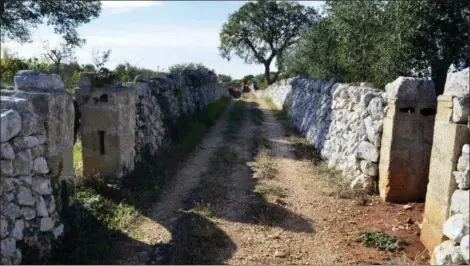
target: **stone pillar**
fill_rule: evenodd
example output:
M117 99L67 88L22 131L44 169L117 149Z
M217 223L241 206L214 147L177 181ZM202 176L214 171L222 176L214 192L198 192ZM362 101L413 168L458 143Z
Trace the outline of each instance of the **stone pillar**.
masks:
M436 108L436 98L433 83L422 79L401 77L386 86L388 105L384 121L381 144L379 170L379 190L381 198L385 201L398 202L404 202L424 200L428 181L429 159L431 155L433 136L433 130Z
M459 73L452 73L448 75L444 94L438 97L438 105L436 119L434 129L434 138L430 164L429 177L429 183L427 189L425 210L421 235L421 240L427 249L431 251L445 239L443 232L443 226L449 215L451 203L451 198L457 187L453 172L457 170L457 166L462 147L466 143L470 143L470 139L468 123L469 119L469 102L470 98L469 85L469 73L468 68ZM468 197L465 199L468 207Z
M80 107L81 117L80 134L81 134L83 157L83 174L88 175L97 174L101 174L106 176L119 178L134 169L135 143L135 118L136 114L135 107L135 90L128 87L124 87L120 85L110 86L106 88L93 88L92 83L94 76L89 73L80 76L79 86L76 91L76 97Z
M40 71L22 70L17 73L14 78L15 82L15 90L7 93L17 97L27 99L32 105L35 111L38 115L38 125L45 128L45 136L47 140L47 144L44 149L46 159L52 176L55 189L63 189L70 190L72 180L74 176L73 163L73 129L75 112L74 112L72 95L65 90L59 75L47 73ZM67 187L63 187L63 181L67 183ZM70 203L71 198L59 200L65 200ZM71 192L64 193L71 196Z

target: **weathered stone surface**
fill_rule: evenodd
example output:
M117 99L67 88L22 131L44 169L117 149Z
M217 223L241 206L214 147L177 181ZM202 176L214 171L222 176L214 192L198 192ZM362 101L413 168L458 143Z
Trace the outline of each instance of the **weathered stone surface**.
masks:
M15 252L11 258L11 263L15 265L21 264L22 259L22 255L21 251L17 248Z
M8 236L8 231L9 223L7 219L2 215L0 217L0 239L2 239Z
M14 190L15 187L17 183L17 180L13 178L4 178L0 181L2 182L3 189L5 192L9 192L13 190Z
M372 162L377 163L379 158L379 152L378 152L376 147L371 143L364 141L362 141L359 145L357 151L356 157L360 159L363 159L368 160Z
M24 186L30 187L32 184L32 177L30 176L21 176L20 175L19 180L22 181L23 185L26 185Z
M15 138L13 142L16 147L21 150L22 149L26 149L34 147L38 145L39 144L39 140L36 137L32 136L28 136L24 137L19 137Z
M54 222L52 218L50 217L44 217L46 218L41 218L40 223L40 231L45 232L43 231L48 231L54 228Z
M6 206L6 208L2 211L3 213L3 215L11 221L15 221L15 219L21 215L20 210L20 209L16 204L12 203L11 203Z
M468 166L467 169L463 171L454 171L453 174L456 180L457 185L459 189L469 189L470 187L470 171Z
M470 190L456 190L453 194L451 200L451 213L454 214L469 214L469 206L470 194Z
M18 112L14 110L9 110L5 111L2 111L0 117L0 140L1 142L5 142L11 139L17 135L21 130L21 118Z
M470 261L470 257L469 240L469 235L465 235L461 240L460 245L461 252L464 258L464 259L467 263L467 265Z
M48 168L46 160L42 157L38 157L40 158L36 158L33 162L33 169L36 173L41 174L45 174L49 172L49 168Z
M53 232L52 230L55 239L59 238L62 234L63 235L64 230L64 226L65 225L61 224L59 225L53 229Z
M470 144L466 144L462 146L462 154L469 154L470 152Z
M40 91L45 92L59 90L64 90L64 85L60 78L60 76L56 74L52 74L40 71L26 70L21 70L14 75L15 88L19 90L26 91Z
M4 176L9 176L13 175L14 172L13 165L11 160L0 160L1 175Z
M40 135L36 135L36 139L37 138L40 145L44 144L46 142L46 138L45 135L39 134Z
M40 194L41 195L48 195L52 194L52 188L50 180L38 177L34 177L33 180L33 191Z
M433 252L434 260L434 264L439 265L461 264L465 262L461 252L460 247L455 245L456 244L452 240L448 240L443 242L434 249L434 254Z
M35 218L36 216L36 212L33 208L27 207L22 207L21 210L21 212L23 216L26 220L31 220Z
M22 240L23 238L23 231L25 226L24 221L25 220L19 219L17 220L16 220L15 224L11 233L11 236L16 239L18 240Z
M463 171L469 166L470 160L470 155L466 153L463 153L462 156L459 157L457 167L457 171Z
M436 100L436 96L433 83L430 81L418 78L400 77L391 83L387 84L385 88L387 95L388 99L397 100L413 101L414 100L424 102L432 102Z
M21 186L19 187L18 188L16 194L16 199L19 205L26 206L34 206L35 202L34 197L33 197L30 189L26 187Z
M43 217L48 217L49 215L49 213L47 209L45 201L42 196L38 196L37 198L36 196L36 212L38 216Z
M369 176L377 176L378 174L378 165L375 163L370 162L365 160L362 160L360 164L361 171L365 174Z
M5 142L0 144L0 150L1 158L4 159L12 160L15 158L15 154L13 149L11 145L9 143Z
M463 70L458 72L450 73L447 76L447 77L445 85L445 89L443 95L450 95L460 97L468 97L470 96L469 85L469 68L467 68Z
M357 189L371 191L373 188L374 183L373 179L369 176L362 174L355 178L351 184L351 188L353 189Z
M21 125L22 129L20 134L23 136L27 136L38 133L44 131L44 127L42 123L39 123L39 119L38 115L34 111L34 109L32 105L32 101L28 97L28 95L19 95L17 98L16 95L17 91L11 91L12 96L3 96L4 91L2 91L1 101L0 104L2 109L12 109L18 111L21 117Z
M44 149L43 145L39 145L37 146L30 149L30 150L32 158L35 158L33 159L43 156L44 152Z
M454 97L453 102L452 121L455 123L466 123L468 122L468 118L470 115L470 97Z
M15 171L15 175L26 175L30 173L32 169L33 164L31 154L29 149L18 152L16 155L16 157L13 161L13 166Z
M9 257L9 256L13 255L16 250L16 241L12 238L6 238L0 241L0 245L1 249L0 250L0 254L5 257Z
M464 236L469 234L469 214L464 215L462 214L456 214L452 216L444 223L443 231L444 235L445 235L456 242L459 243Z
M47 208L49 213L52 214L56 209L56 205L54 196L50 196L49 199L50 200L46 200L47 204Z

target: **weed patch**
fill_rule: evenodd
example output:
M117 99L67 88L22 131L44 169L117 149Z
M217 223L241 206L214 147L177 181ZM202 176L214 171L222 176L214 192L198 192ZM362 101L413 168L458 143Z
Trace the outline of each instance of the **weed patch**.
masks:
M366 231L361 233L361 238L362 244L368 247L374 247L380 250L385 251L401 251L406 243L402 240L400 240L395 237L386 234L382 232L374 231Z

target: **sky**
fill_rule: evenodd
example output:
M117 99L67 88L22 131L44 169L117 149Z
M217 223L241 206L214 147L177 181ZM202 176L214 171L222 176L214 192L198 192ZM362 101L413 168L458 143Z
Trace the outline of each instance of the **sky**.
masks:
M112 49L109 62L104 66L111 69L120 63L128 62L139 67L143 67L154 70L166 70L171 65L190 62L201 63L214 70L219 74L227 74L237 79L249 74L263 73L265 68L261 65L247 65L240 59L235 57L229 61L220 57L218 47L220 43L219 38L219 33L228 16L243 5L246 1L103 1L102 10L100 17L78 28L79 36L88 40L83 47L76 49L75 55L78 62L82 64L91 63L92 49ZM9 41L2 44L2 48L7 47L11 52L15 52L22 57L41 56L43 49L43 41L48 41L51 47L55 46L62 38L54 33L53 28L43 25L32 29L33 37L31 43L21 44ZM299 1L303 5L320 8L324 1Z

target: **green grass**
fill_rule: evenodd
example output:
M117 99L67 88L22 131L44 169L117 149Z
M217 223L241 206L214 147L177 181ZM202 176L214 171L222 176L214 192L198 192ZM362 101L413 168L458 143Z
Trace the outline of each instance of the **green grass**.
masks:
M223 133L225 138L227 139L231 139L235 138L237 133L241 126L245 117L245 108L246 102L240 100L235 103L235 104L234 108L230 111L228 119L228 124L226 128Z
M374 247L380 250L387 251L401 251L406 243L402 240L397 239L397 238L378 231L366 231L361 233L361 239L363 244L367 247Z
M257 125L261 125L265 119L263 111L258 108L258 104L254 103L251 105L253 105L251 109L251 115L253 122Z
M82 158L82 148L81 139L77 139L77 141L74 146L73 149L73 161L74 169L80 168L82 164L83 159Z

